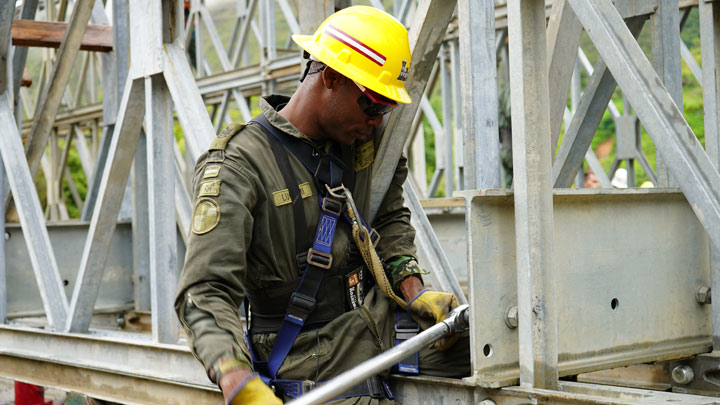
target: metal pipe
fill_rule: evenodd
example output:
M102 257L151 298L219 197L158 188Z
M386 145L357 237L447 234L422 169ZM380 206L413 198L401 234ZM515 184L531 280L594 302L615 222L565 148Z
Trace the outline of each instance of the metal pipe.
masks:
M378 373L410 355L452 333L461 332L467 329L469 324L469 305L461 305L452 311L445 320L437 324L399 345L341 374L302 396L288 403L294 405L313 404L326 402L339 395L370 377Z

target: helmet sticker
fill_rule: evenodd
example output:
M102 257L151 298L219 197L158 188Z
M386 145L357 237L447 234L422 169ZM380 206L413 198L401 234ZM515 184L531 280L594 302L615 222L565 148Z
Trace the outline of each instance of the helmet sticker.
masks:
M406 81L408 77L409 71L409 64L404 60L402 60L402 65L399 76L398 76L397 80L404 81Z
M380 66L385 65L386 57L355 38L340 30L328 24L325 28L325 33L351 48L374 62Z

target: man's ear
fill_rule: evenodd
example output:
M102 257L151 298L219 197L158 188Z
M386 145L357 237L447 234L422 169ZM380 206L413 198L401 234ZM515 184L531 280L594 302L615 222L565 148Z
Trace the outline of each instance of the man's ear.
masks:
M344 79L345 78L333 69L327 66L322 72L322 78L325 88L330 89L335 89L341 84Z

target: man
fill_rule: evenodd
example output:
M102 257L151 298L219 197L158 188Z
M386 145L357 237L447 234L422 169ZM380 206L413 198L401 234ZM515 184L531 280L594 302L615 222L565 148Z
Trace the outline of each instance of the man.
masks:
M223 131L197 163L193 184L195 203L186 259L175 306L195 356L204 364L210 378L220 386L228 403L281 403L277 397L293 398L391 347L413 323L398 307L406 308L423 329L443 319L458 302L452 294L424 290L421 274L427 273L417 265L409 210L403 206L402 185L408 173L404 157L398 164L389 189L371 227L362 219L369 211L372 169L383 116L399 103L411 102L404 85L411 62L406 29L389 15L372 7L349 7L329 17L312 36L292 36L310 59L293 98L272 95L261 102L263 113L244 126L234 124ZM466 340L449 351L424 350L418 359L409 359L399 369L448 376L467 375L470 367ZM393 397L385 381L375 376L336 399L352 399L352 403L387 403ZM245 298L249 313L247 340L241 322L241 307ZM436 348L447 349L455 341L455 337L437 343Z

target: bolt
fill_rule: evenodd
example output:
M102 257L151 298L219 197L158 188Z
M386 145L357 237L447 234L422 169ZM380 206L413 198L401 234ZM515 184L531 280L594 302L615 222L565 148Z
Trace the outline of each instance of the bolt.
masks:
M116 319L116 323L119 328L124 328L126 324L126 320L124 315L125 314L122 313L118 314Z
M696 299L698 303L703 304L711 304L712 300L711 293L711 288L706 286L700 286L697 290L696 295Z
M672 379L675 383L684 385L690 383L694 378L694 371L690 366L686 365L678 365L672 370L671 375Z
M505 322L507 326L511 329L514 329L518 327L518 309L516 305L512 305L507 308L505 312Z

